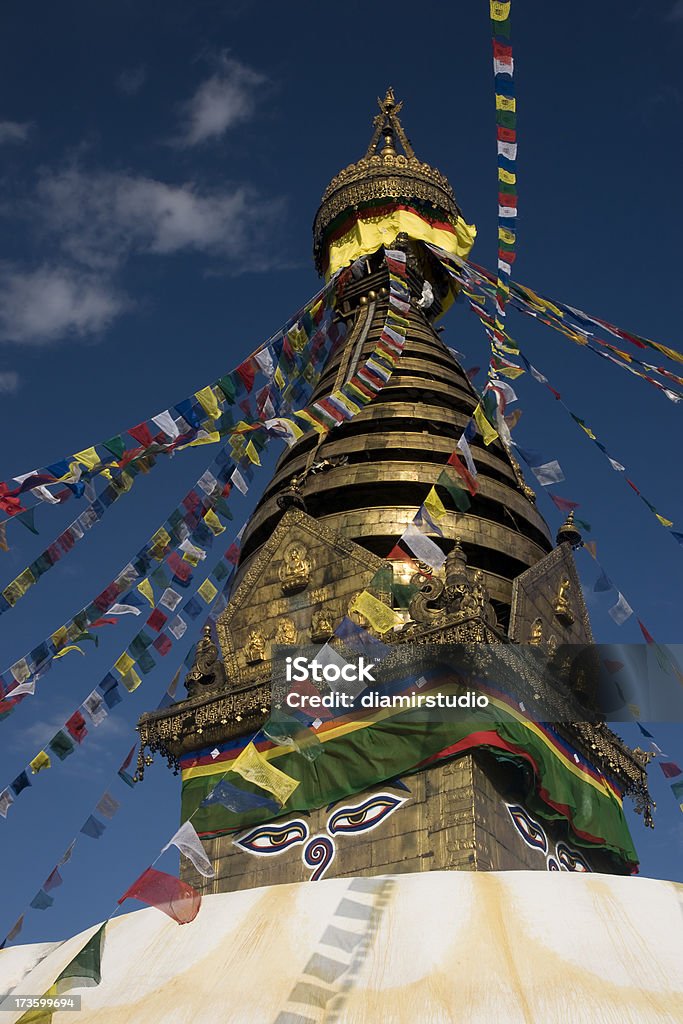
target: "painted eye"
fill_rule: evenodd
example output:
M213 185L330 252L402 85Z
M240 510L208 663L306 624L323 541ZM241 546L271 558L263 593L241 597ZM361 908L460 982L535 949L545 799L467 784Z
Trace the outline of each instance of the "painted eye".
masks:
M396 810L406 799L386 793L382 793L374 795L357 805L346 806L333 813L328 821L327 828L330 835L341 834L352 834L371 830L379 825L381 821Z
M548 846L547 839L544 831L538 823L528 815L528 813L520 805L508 805L508 810L515 826L524 840L528 845L545 853L547 852Z
M560 871L560 867L557 861L554 857L550 856L547 860L547 871Z
M591 872L591 868L582 856L577 851L571 850L565 843L558 843L556 847L557 858L562 869L571 872Z
M309 832L307 824L299 819L282 825L268 825L258 826L245 834L239 839L233 839L234 844L250 854L265 855L279 854L293 846L304 842L308 838Z

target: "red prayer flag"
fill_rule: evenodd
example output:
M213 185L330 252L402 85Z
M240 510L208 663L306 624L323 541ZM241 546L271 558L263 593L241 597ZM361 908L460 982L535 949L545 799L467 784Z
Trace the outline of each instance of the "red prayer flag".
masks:
M86 722L81 712L77 710L68 720L65 724L65 728L76 742L81 743L87 734Z
M465 483L472 497L477 493L478 485L471 473L460 459L456 451L454 451L449 458L447 464L453 467Z
M89 624L90 628L95 628L110 624L113 625L117 625L119 621L115 618L103 617L97 619Z
M252 391L255 377L255 368L253 360L249 359L236 368L236 372L248 392Z
M660 767L664 775L667 779L674 778L682 774L683 774L683 770L676 764L672 762L660 762Z
M172 648L172 644L168 636L161 634L156 637L153 643L154 648L164 657Z
M579 508L579 503L574 501L560 497L549 492L549 496L553 502L560 511L567 512Z
M120 905L126 898L134 898L165 913L179 924L189 923L195 919L201 906L201 894L188 884L173 876L149 867L129 888L118 901Z
M224 556L228 562L234 565L238 563L240 549L238 543L233 543L227 551Z
M654 639L642 622L638 620L638 624L646 642L649 644L653 644L655 643Z
M167 616L157 608L152 612L147 621L147 624L154 630L158 632L162 629L167 620Z
M146 422L143 422L134 427L130 428L128 432L137 442L145 448L152 446L153 438L147 426Z
M63 880L59 871L58 866L56 866L43 884L42 888L43 888L45 892L48 892L62 884Z
M470 381L473 381L477 374L480 372L481 368L480 366L473 366L465 371L466 375Z

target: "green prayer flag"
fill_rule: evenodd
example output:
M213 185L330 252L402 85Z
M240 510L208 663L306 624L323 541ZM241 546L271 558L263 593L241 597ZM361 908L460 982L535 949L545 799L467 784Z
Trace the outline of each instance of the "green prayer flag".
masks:
M455 506L459 511L464 512L470 508L471 504L467 491L458 484L451 475L444 470L438 477L437 484L447 490L452 499Z
M231 373L218 379L217 384L229 402L234 403L237 391L233 376Z
M31 532L35 535L37 535L38 531L35 526L34 520L35 516L35 508L30 508L17 514L16 518Z
M278 745L294 747L306 760L313 761L324 753L324 748L320 741L313 731L298 720L273 706L269 719L262 728L266 736Z
M61 730L52 738L48 745L49 750L57 756L62 761L66 759L75 749L75 745L67 733Z
M393 602L396 607L404 609L408 608L411 600L419 590L418 586L414 584L394 583L392 586L392 592Z
M86 943L82 949L60 974L56 983L58 991L62 992L71 988L94 987L100 984L101 978L101 961L106 922L100 927Z
M120 459L126 449L126 445L122 436L121 435L117 435L102 443L103 447L116 457L116 459Z

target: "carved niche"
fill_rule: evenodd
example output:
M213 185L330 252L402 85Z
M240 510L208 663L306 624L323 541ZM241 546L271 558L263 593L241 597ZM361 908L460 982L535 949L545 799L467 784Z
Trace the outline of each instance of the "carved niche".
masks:
M593 644L593 637L579 578L570 546L562 542L542 559L519 576L513 583L509 636L519 643L542 647L551 654L560 646L568 644Z
M326 641L345 614L354 595L366 588L379 569L392 566L295 507L285 513L271 536L250 563L232 595L229 604L215 625L227 674L232 687L246 684L267 675L272 646Z

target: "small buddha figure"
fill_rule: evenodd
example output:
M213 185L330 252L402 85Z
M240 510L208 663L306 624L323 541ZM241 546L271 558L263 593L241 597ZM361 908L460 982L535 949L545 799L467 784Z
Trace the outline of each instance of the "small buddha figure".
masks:
M265 660L265 639L262 633L258 630L252 630L249 634L245 651L246 660L248 664L253 664Z
M203 630L203 634L196 647L194 663L185 680L185 685L190 695L210 686L216 686L225 685L226 681L225 667L219 657L219 652L211 637L211 625L206 625Z
M333 632L333 625L331 617L327 611L321 609L313 613L311 621L311 629L310 627L311 639L315 642L322 642L330 637Z
M535 619L532 624L529 636L529 644L535 646L540 646L543 640L543 625L540 617Z
M304 589L309 583L311 566L304 546L295 542L285 549L282 563L279 570L279 575L283 593L292 593Z
M274 637L274 643L277 645L295 645L297 642L297 629L292 619L284 618L278 624Z
M562 577L554 606L555 613L559 619L569 624L573 623L574 618L568 598L571 587L570 581L568 577Z

